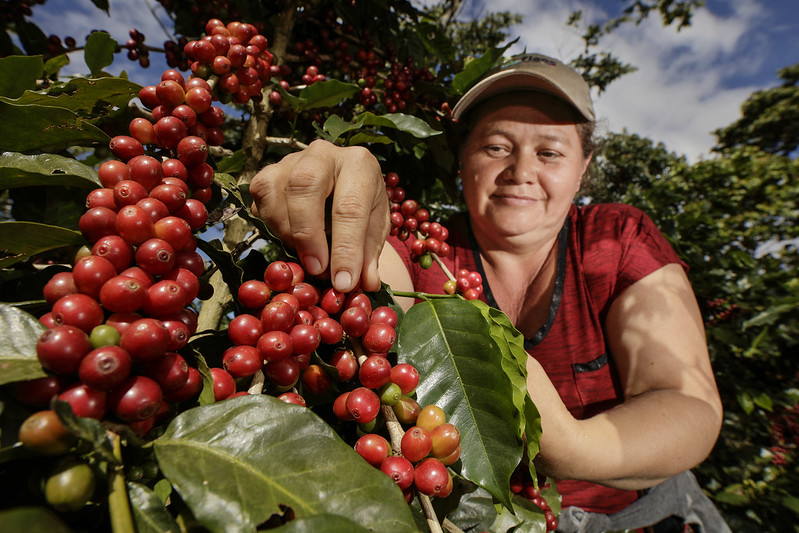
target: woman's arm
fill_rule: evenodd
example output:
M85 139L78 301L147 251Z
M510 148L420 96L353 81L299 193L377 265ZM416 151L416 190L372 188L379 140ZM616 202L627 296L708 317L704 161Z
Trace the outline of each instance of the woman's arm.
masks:
M576 420L569 413L540 365L530 357L528 365L528 389L542 416L543 437L537 463L542 472L556 478L585 480L625 489L643 489L695 466L709 454L718 436L722 418L722 408L709 360L701 316L692 290L683 269L677 264L663 267L635 283L623 292L611 306L606 325L609 347L617 366L626 400L617 407L586 420Z

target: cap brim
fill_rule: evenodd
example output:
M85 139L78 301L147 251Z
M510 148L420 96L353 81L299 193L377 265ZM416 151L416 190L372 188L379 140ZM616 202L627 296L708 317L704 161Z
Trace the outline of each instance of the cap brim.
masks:
M586 119L594 121L593 109L583 109L554 82L541 74L515 70L498 72L483 79L474 86L457 102L452 112L452 118L457 121L469 110L479 103L489 98L500 94L527 90L548 93L569 103Z

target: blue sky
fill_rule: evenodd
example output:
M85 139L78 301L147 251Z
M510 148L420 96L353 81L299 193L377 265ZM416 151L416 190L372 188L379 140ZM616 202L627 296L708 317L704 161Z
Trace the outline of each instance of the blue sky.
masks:
M715 139L711 131L729 124L740 116L740 106L752 92L777 85L777 69L799 62L799 0L706 0L706 7L697 11L690 27L678 32L672 28L664 29L656 16L639 25L625 24L606 39L602 45L623 60L636 66L639 70L611 84L606 92L595 96L595 105L602 127L607 131L627 130L665 144L668 149L687 156L691 161L711 157L710 151ZM466 17L489 11L511 11L523 14L523 23L511 29L511 37L520 39L511 51L538 51L569 61L581 52L582 42L577 31L564 25L570 12L581 8L586 22L602 21L618 14L621 0L490 0L465 0L462 15ZM120 43L127 41L129 28L134 27L145 33L148 45L160 46L167 37L154 15L164 18L162 9L156 0L110 0L111 17L107 17L88 0L49 0L44 6L34 6L34 20L44 31L64 37L71 34L80 40L94 28L106 29ZM151 69L141 71L122 58L108 69L114 75L126 68L134 81L143 84L154 83L166 67L155 54ZM77 57L71 71L79 73L87 72Z

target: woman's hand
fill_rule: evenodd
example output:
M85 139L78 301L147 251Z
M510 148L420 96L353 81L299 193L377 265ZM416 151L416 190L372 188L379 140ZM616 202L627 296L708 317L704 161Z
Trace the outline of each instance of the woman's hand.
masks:
M280 162L265 167L251 180L250 191L253 197L252 212L265 221L268 227L289 247L295 249L306 271L312 275L320 275L329 267L332 284L339 290L347 292L354 288L360 279L362 289L372 291L379 290L378 259L390 227L389 206L381 169L377 160L369 151L361 147L339 147L327 142L316 140L305 150L285 156ZM328 231L331 237L329 249L327 238Z

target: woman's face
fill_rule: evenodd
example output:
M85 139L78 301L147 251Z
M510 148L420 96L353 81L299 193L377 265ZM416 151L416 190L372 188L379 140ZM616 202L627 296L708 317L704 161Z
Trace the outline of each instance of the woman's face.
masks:
M581 141L575 122L576 114L565 102L542 93L529 92L503 95L488 100L477 109L473 127L463 148L461 159L461 180L474 231L477 236L494 240L511 238L519 241L542 242L554 237L562 226L590 159L583 156Z

